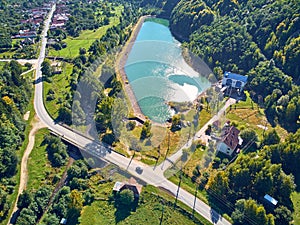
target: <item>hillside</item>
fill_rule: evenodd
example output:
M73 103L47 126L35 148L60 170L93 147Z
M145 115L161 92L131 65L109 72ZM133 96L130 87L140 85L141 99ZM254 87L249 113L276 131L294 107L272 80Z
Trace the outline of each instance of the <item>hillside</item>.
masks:
M297 123L300 114L299 85L300 79L299 74L300 48L300 1L272 1L256 0L252 1L220 0L199 0L193 1L181 0L175 6L168 1L163 1L161 5L171 7L167 10L162 8L161 15L170 17L170 27L174 35L180 40L185 41L184 45L201 58L212 68L216 76L220 79L224 71L230 71L250 76L248 88L253 100L260 103L265 108L269 121L273 124L279 123L290 131L295 131L300 127Z

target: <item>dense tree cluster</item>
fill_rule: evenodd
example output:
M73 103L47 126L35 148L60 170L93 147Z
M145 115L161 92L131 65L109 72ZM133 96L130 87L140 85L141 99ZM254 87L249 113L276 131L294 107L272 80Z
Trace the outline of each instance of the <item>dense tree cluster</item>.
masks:
M207 185L208 191L212 200L226 205L228 211L232 213L232 218L236 224L252 224L254 222L258 224L273 224L280 221L280 224L288 224L291 219L291 213L293 210L293 205L291 201L291 194L296 188L295 182L299 183L299 166L296 166L300 159L299 140L300 131L294 134L289 135L285 142L279 144L279 138L274 130L268 133L262 142L266 145L260 153L251 153L239 157L236 162L224 170L220 170L215 174L209 178ZM262 199L266 193L277 199L280 207L275 210L267 203ZM252 131L247 131L247 138L254 135L250 135ZM263 223L260 221L269 221Z
M252 68L256 66L259 61L263 59L263 56L255 43L251 40L251 36L247 32L244 26L242 26L235 22L229 21L225 18L221 18L220 20L216 20L209 26L206 25L202 26L195 32L191 36L191 41L189 42L189 46L193 51L197 55L204 59L212 68L219 66L226 71L232 71L244 74Z
M300 179L300 169L299 165L300 155L300 130L299 130L294 134L290 134L287 138L285 142L279 143L279 142L275 145L266 146L264 149L265 153L270 157L272 163L277 163L277 164L281 163L282 165L283 170L288 174L292 174L295 178L297 184L299 183Z
M81 160L77 160L68 170L67 182L66 186L62 187L54 197L53 202L48 211L45 215L43 219L43 224L48 225L57 224L57 221L60 221L61 218L66 218L71 221L75 221L71 218L75 218L75 220L79 217L83 206L90 204L94 199L93 193L89 190L88 183L89 176L88 171L88 167L85 161Z
M37 220L41 217L49 201L50 196L52 192L51 193L51 188L47 186L41 186L36 192L32 193L24 192L24 193L20 195L18 202L18 206L20 210L21 210L16 222L17 225L32 225L36 224Z
M51 163L53 167L58 167L62 166L66 163L67 153L67 146L63 143L59 137L56 137L52 135L47 135L49 136L45 136L45 144L47 144L47 148L48 158Z
M81 30L91 30L99 28L101 26L109 24L109 17L113 16L112 9L110 5L103 3L105 2L93 1L92 5L90 1L84 1L75 0L68 2L67 6L71 15L66 25L66 30L68 34L74 37L79 36ZM64 32L59 32L62 34Z
M180 1L174 8L171 15L171 28L174 33L179 37L183 39L186 39L189 35L190 34L197 30L200 26L205 25L209 25L213 22L214 18L214 12L208 7L206 5L203 0L197 0L195 1ZM180 26L180 30L178 29Z
M25 111L32 93L30 83L21 77L23 70L22 66L15 61L8 62L0 70L0 141L0 184L0 221L6 218L10 205L7 198L7 195L12 193L14 185L15 185L11 178L16 174L16 169L18 161L16 152L21 145L24 139L24 133L25 125L23 121L23 115Z
M140 136L140 139L143 140L150 137L151 135L151 125L152 127L150 120L146 120L143 125L142 128Z

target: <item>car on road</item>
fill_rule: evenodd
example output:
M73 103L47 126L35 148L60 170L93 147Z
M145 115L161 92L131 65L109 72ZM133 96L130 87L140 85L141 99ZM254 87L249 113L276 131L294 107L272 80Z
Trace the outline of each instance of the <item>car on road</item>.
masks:
M142 174L143 170L139 165L138 167L135 168L137 169L135 169L138 174Z

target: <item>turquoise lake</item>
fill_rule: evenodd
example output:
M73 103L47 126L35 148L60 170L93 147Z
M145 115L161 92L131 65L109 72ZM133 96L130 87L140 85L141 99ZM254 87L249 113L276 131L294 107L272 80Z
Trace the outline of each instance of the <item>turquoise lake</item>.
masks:
M172 35L168 27L154 22L146 21L142 25L135 42L129 54L124 68L129 82L143 114L147 116L153 121L163 123L172 115L172 111L166 103L172 101L178 102L191 101L195 100L198 95L210 86L209 80L201 76L188 65L182 57L180 43Z

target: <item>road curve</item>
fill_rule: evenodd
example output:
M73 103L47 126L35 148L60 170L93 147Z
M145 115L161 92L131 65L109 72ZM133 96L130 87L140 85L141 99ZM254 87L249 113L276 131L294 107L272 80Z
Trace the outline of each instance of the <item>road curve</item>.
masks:
M131 160L113 151L111 151L97 142L90 139L60 125L54 122L45 109L43 101L43 87L42 80L41 65L45 57L45 53L47 40L47 33L56 5L53 5L48 17L45 21L44 28L41 37L41 47L36 72L36 81L34 99L34 107L37 115L42 122L47 125L48 128L71 142L75 143L96 157L99 157L118 166L151 185L163 187L176 195L177 191L177 186L165 178L162 173L158 173L153 168L135 160ZM197 212L213 224L222 225L228 225L232 224L229 222L209 206L197 198L195 206L195 211ZM193 208L194 202L194 195L193 195L182 189L180 189L178 199L191 208ZM135 172L137 166L142 166L144 169L141 175Z

